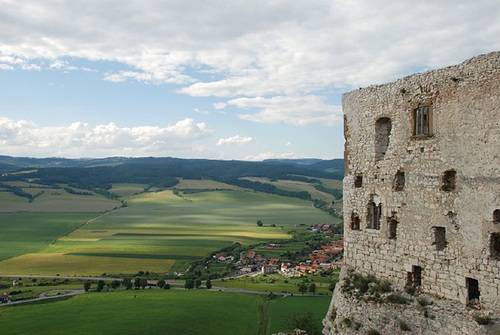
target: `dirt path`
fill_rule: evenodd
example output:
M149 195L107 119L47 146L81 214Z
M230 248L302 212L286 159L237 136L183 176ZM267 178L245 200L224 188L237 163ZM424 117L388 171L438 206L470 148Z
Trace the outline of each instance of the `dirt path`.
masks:
M39 297L34 299L21 300L12 302L4 303L0 304L0 307L3 307L15 305L26 303L30 303L35 302L47 300L56 299L73 296L85 294L86 292L83 290L55 290L58 291L66 291L67 293L51 296L47 296L45 295L51 292L54 292L54 290L50 291L49 291L41 293Z
M120 281L124 280L120 278L98 277L78 276L66 276L44 275L36 275L14 274L0 274L0 279L1 277L10 278L39 278L60 279L74 279L83 280L96 281L100 280L107 281L112 281L116 280Z

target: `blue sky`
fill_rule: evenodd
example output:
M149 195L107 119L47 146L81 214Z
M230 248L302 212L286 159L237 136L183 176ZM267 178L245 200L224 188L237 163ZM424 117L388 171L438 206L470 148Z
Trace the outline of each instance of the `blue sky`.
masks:
M479 54L500 50L500 6L497 1L400 1L393 0L229 1L199 0L183 1L34 0L28 1L0 0L0 155L48 157L167 156L190 158L262 160L268 158L295 158L314 157L328 159L342 157L343 148L341 96L344 92L361 87L388 82L409 74L454 64Z

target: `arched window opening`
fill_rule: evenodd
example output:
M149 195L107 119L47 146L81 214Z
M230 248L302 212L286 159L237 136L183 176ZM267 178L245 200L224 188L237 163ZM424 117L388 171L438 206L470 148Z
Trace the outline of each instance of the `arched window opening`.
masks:
M497 209L493 211L493 220L492 218L493 223L497 223L496 224L500 223L500 209Z
M390 140L390 136L392 127L392 123L390 118L384 117L377 120L375 126L375 148L376 160L380 160L383 159L388 149Z
M350 223L351 230L360 230L360 216L353 212L351 215L351 225Z
M396 191L403 191L405 186L405 175L404 171L400 170L396 173L393 183L393 190Z
M367 209L368 210L367 217L367 228L369 229L373 229L380 230L380 224L382 209L382 203L377 206L374 202L370 202Z

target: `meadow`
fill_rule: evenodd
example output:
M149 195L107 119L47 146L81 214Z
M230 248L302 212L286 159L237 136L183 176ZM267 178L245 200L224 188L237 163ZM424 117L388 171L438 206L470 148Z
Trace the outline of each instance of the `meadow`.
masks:
M252 276L246 276L235 278L214 281L213 284L219 287L224 287L268 292L281 293L290 293L296 295L301 295L298 289L298 284L304 281L304 278L288 278L276 273L275 274ZM309 286L313 281L316 286L316 294L321 295L331 295L332 292L328 290L331 280L335 280L339 277L337 272L332 277L310 276L307 279L306 285Z
M119 201L108 199L101 195L95 193L88 190L74 189L77 192L86 192L93 195L86 195L70 194L62 188L58 189L48 188L47 186L23 182L7 182L6 184L19 187L26 193L33 195L39 194L33 202L29 202L27 198L17 196L12 193L0 190L0 213L29 212L57 213L60 212L76 212L74 213L88 212L95 213L110 210L121 205ZM65 187L68 185L59 185Z
M38 252L58 238L72 231L74 228L98 215L97 213L0 213L0 260L4 260L21 254Z
M158 192L148 192L126 198L128 206L114 210L88 223L37 252L31 252L0 262L2 272L9 273L30 274L91 275L127 273L135 273L145 271L160 273L185 271L191 262L205 257L217 250L236 242L246 245L256 244L271 240L287 239L291 236L286 232L298 223L310 224L331 222L335 219L326 213L312 207L310 202L297 199L250 191L225 190L176 195L170 190ZM256 224L257 219L263 221L265 226L259 228ZM132 190L121 187L125 193ZM140 186L131 189L139 190ZM60 214L51 214L56 217Z
M287 319L293 314L303 314L308 311L312 313L317 325L319 329L322 329L322 320L325 316L327 312L331 299L330 297L321 296L309 297L293 297L289 296L284 298L278 299L270 303L268 307L267 312L270 321L269 334L276 333L287 329Z
M314 188L313 184L307 182L290 180L280 180L272 181L268 178L258 177L246 177L241 179L243 179L255 182L267 183L275 186L280 189L285 191L300 192L305 191L309 193L315 199L320 199L324 201L330 202L335 199L332 195L318 190ZM335 182L336 187L332 188L338 188ZM333 184L332 182L328 185ZM326 181L327 179L323 179Z
M133 290L87 294L54 302L39 304L22 305L0 308L0 318L2 322L2 333L7 334L148 334L242 334L255 334L259 323L258 307L263 298L259 296L244 294L204 291L170 290Z

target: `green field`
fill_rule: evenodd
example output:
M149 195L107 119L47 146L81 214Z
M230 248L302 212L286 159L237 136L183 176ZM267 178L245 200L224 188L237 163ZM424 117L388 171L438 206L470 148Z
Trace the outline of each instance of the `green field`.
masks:
M93 196L83 195L76 195L67 193L64 189L57 189L26 187L22 191L34 195L43 192L40 196L36 197L33 202L29 202L27 198L17 196L10 192L0 191L0 213L27 212L101 212L112 209L121 205L119 201L108 199L100 195L94 194ZM90 192L87 190L83 190L73 189L76 191L81 191Z
M218 280L213 282L214 285L222 287L234 288L277 293L283 292L290 293L297 295L301 294L298 289L298 284L304 280L300 278L288 278L276 273L274 274L253 276L246 276L233 279ZM323 278L320 276L310 276L307 285L314 281L316 285L316 294L327 295L332 295L328 288L330 281L328 277Z
M141 334L212 334L217 335L222 334L255 335L259 322L258 307L263 298L259 296L232 293L201 291L167 290L136 290L102 293L92 293L65 300L49 303L0 308L0 318L2 326L2 334Z
M270 334L285 330L290 331L294 329L287 329L286 321L292 313L302 314L309 311L313 314L319 329L322 329L322 320L325 316L327 312L331 299L330 297L320 296L314 297L287 297L271 302L268 307L268 314L270 321Z
M24 274L99 275L103 273L135 273L139 271L147 271L160 273L185 271L191 262L206 257L216 250L237 242L246 245L272 240L285 239L290 237L286 232L297 223L306 223L310 224L332 222L336 220L326 213L313 208L308 201L255 192L229 190L205 192L176 196L170 191L144 193L126 199L129 206L110 212L63 237L39 252L29 253L0 262L0 266L3 272ZM264 227L259 227L255 224L258 219L265 223ZM23 249L15 254L28 252ZM273 223L277 227L269 227Z
M329 202L336 199L332 195L318 190L314 188L313 184L301 181L286 180L282 180L272 181L268 178L254 177L246 177L241 179L243 179L255 182L267 183L275 186L279 189L286 191L299 192L305 191L309 193L314 199L320 199Z
M47 246L58 238L68 233L73 229L88 220L96 216L98 213L0 213L0 261L18 255L36 252ZM1 270L2 273L4 269L0 266Z

